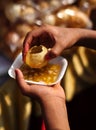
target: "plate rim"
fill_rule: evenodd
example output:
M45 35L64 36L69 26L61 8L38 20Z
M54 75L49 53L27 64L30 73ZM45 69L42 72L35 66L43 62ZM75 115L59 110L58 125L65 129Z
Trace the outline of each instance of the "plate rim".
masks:
M55 82L48 84L44 82L37 82L30 80L26 80L24 81L31 84L44 85L53 85L60 81L63 77L66 71L68 64L68 63L67 59L61 56L58 56L56 57L49 61L51 62L48 62L53 64L53 61L59 60L56 62L59 63L57 62L61 60L62 62L61 63L65 65L63 65L59 64L61 65L61 69L58 78L57 76L57 80ZM13 62L8 71L8 74L11 78L15 79L15 73L15 69L20 67L24 62L22 60L22 53L19 53ZM19 59L20 63L19 63L18 67L14 67L15 63L16 64ZM14 72L12 72L13 70ZM64 72L61 72L62 71Z

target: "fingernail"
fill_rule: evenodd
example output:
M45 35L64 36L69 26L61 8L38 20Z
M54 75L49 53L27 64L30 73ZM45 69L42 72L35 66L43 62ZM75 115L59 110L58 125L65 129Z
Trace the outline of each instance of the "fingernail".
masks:
M46 54L45 58L46 60L50 60L56 57L56 53L55 55L54 53L50 51Z

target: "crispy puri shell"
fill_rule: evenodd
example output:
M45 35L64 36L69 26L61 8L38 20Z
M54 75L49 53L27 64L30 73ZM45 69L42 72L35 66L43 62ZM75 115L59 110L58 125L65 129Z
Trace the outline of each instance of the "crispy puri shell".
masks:
M41 68L47 64L48 62L45 58L46 53L47 55L48 49L47 48L41 45L39 46L33 46L27 53L26 57L26 61L25 61L27 65L31 67L32 68Z

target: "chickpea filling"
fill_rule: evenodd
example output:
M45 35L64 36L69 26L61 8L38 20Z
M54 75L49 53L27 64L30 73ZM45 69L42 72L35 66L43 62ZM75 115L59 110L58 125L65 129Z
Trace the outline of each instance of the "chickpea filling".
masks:
M40 69L35 68L37 69L31 68L25 64L23 64L20 68L20 69L22 72L24 76L25 81L26 80L29 80L37 82L43 82L47 84L48 84L52 83L56 81L60 71L60 65L56 64L49 64L48 62L48 64Z

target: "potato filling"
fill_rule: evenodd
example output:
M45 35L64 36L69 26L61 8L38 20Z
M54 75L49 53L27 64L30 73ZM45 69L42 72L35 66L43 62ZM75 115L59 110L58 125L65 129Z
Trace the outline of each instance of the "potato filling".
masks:
M35 46L30 50L30 54L33 54L42 52L42 46Z

